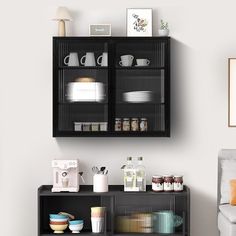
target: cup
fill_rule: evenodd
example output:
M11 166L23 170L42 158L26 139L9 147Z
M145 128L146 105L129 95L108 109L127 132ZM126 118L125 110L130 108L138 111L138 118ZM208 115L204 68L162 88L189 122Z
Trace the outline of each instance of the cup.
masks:
M127 67L132 66L133 62L134 56L130 55L122 55L121 57L121 61L119 63L120 67L121 66Z
M136 61L137 65L135 66L148 66L150 64L150 60L146 59L136 59Z
M103 52L103 54L98 57L97 60L97 64L104 67L108 66L108 53L107 52Z
M84 66L96 66L95 57L94 52L88 52L80 59L80 63Z
M63 178L62 180L62 184L63 188L64 188L68 187L69 183L69 178Z
M155 212L153 213L154 231L156 233L163 233L170 234L174 233L174 228L180 226L183 222L183 221L182 217L175 215L173 211L158 211L160 212Z
M64 58L64 64L68 66L79 66L79 64L78 53L74 52L72 52Z
M106 207L91 207L91 217L100 217L98 218L103 217L105 216Z
M99 233L103 232L104 224L104 218L102 217L91 217L92 231L94 233Z
M93 177L93 192L108 192L108 176L104 174L95 174Z

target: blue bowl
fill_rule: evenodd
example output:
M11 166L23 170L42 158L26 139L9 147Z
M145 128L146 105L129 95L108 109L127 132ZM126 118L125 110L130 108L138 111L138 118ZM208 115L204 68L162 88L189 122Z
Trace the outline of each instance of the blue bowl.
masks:
M50 215L50 219L68 219L68 216L57 214L50 214L49 217Z
M68 224L72 225L83 224L83 220L73 220L68 222L70 223Z

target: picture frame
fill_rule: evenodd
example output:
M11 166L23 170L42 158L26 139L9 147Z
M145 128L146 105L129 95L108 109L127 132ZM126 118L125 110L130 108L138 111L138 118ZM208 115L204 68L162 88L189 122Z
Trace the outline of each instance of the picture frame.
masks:
M152 37L152 9L150 8L127 8L126 11L126 26L127 36L132 37Z
M228 127L236 127L236 58L228 58Z

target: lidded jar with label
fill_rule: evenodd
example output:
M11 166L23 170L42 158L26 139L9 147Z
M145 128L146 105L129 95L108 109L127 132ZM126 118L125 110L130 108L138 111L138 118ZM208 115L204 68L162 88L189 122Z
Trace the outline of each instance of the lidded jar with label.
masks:
M138 131L139 129L139 119L137 118L132 118L131 123L131 130L134 131Z
M123 128L122 126L123 130L124 131L130 131L130 119L128 118L124 118L123 121Z
M173 191L174 189L174 182L173 175L166 175L162 176L164 177L164 191L168 191L167 192L169 191Z
M179 191L183 191L183 176L181 175L174 175L174 191L179 192Z
M163 176L159 175L154 175L152 178L152 190L158 192L160 192L164 190L164 183Z
M148 128L147 123L147 119L145 118L141 118L140 123L140 130L141 132L146 131L147 131Z
M121 119L120 118L116 118L115 121L115 131L121 131L122 127Z

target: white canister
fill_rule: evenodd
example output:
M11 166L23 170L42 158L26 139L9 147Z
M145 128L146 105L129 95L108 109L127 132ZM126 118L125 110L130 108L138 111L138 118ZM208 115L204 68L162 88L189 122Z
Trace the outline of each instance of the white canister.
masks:
M93 177L93 192L108 192L108 176L104 174L95 174Z

